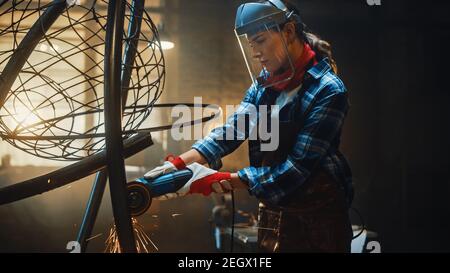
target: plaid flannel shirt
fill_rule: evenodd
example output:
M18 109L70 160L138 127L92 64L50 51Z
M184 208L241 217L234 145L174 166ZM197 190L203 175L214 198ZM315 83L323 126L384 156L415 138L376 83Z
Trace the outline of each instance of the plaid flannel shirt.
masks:
M257 140L249 140L249 150L250 166L238 171L238 175L242 181L248 183L250 194L277 205L286 196L304 183L311 173L314 167L318 164L337 181L347 194L347 198L350 204L353 197L353 193L351 172L347 161L338 149L343 123L349 107L346 88L343 83L332 71L327 59L325 58L306 72L302 87L294 100L283 107L295 108L300 114L296 117L303 125L296 137L294 147L283 163L273 166L261 166L262 159L261 142ZM261 115L250 115L250 108L268 104L270 95L276 93L270 89L252 85L247 91L237 110L230 116L222 127L215 128L210 134L203 139L196 142L192 147L203 155L212 169L220 169L222 165L221 158L234 151L247 139L257 123ZM238 120L246 117L246 127L238 126ZM234 140L226 140L226 134L231 132L234 136ZM280 120L282 113L288 112L280 109Z

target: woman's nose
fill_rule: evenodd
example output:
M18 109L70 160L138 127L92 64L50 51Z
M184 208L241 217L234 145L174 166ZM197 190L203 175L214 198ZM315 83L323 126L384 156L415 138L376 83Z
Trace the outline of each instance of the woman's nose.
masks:
M261 56L261 52L258 50L252 49L252 57L255 59L259 59Z

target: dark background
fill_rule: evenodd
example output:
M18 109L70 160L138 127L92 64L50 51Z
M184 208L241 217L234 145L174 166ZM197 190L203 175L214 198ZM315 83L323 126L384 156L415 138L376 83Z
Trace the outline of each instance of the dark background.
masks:
M360 211L368 228L378 234L383 252L450 252L450 163L449 157L450 121L448 75L450 28L449 5L444 1L381 0L381 6L369 6L366 0L335 1L331 0L291 1L298 3L303 19L311 29L332 44L340 75L349 90L351 109L345 125L341 147L352 167L356 192L354 207ZM243 1L207 0L167 1L165 10L166 28L176 42L176 49L167 53L168 84L163 101L192 101L194 96L202 96L204 102L222 105L239 103L249 79L233 33L235 9ZM71 189L62 189L12 204L0 207L0 251L65 252L66 241L74 240L93 177L83 182L74 183ZM210 219L212 207L217 203L218 197L204 198L199 195L155 204L151 211L140 219L163 252L215 252ZM91 243L88 251L101 251L112 220L109 196L107 191L94 234L102 234ZM43 168L23 167L0 170L0 185L5 185L48 171ZM147 168L153 167L165 153L156 145L127 162ZM242 147L224 160L224 170L234 171L247 165L246 147ZM256 200L244 193L238 193L236 206L248 212L256 212ZM178 153L187 150L192 142L169 141L169 152ZM353 222L359 224L359 219L352 213ZM129 177L142 175L142 173L129 173Z

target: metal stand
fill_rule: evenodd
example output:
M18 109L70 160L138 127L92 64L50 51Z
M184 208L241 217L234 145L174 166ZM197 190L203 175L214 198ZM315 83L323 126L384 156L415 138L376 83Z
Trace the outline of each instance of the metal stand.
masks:
M81 252L85 253L88 243L88 239L91 235L94 227L98 212L100 207L106 184L107 178L106 169L101 171L97 172L88 202L86 208L83 218L77 237L77 242L79 242Z
M122 131L121 121L122 117L121 84L121 70L122 42L124 19L124 2L119 0L109 2L108 7L104 65L105 69L104 86L104 108L106 140L107 167L108 171L110 191L114 217L116 227L119 241L122 252L136 252L136 247L130 214L128 208L126 190L126 178L123 154Z
M123 61L124 67L121 79L121 84L123 92L122 103L122 115L124 106L125 108L128 93L128 89L131 77L131 68L135 60L135 59L141 26L145 0L134 0L132 3L132 17L130 18L130 22L128 30L128 40L126 45L125 54ZM86 208L77 238L77 240L80 244L81 248L81 252L85 252L88 244L87 239L91 236L103 195L106 184L107 175L105 170L101 170L96 176ZM105 99L107 93L105 88Z

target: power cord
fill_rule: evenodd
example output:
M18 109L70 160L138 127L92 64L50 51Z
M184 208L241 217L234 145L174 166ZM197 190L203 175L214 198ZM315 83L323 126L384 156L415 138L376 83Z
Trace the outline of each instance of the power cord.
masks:
M361 214L356 208L352 207L350 208L357 214L360 219L361 223L361 227L362 227L360 232L357 235L353 236L352 240L356 239L357 237L361 236L361 235L365 229L366 229L364 220Z
M234 235L235 217L235 203L234 192L232 189L231 194L232 212L231 227L231 231L230 248L230 253L233 253L234 241Z

